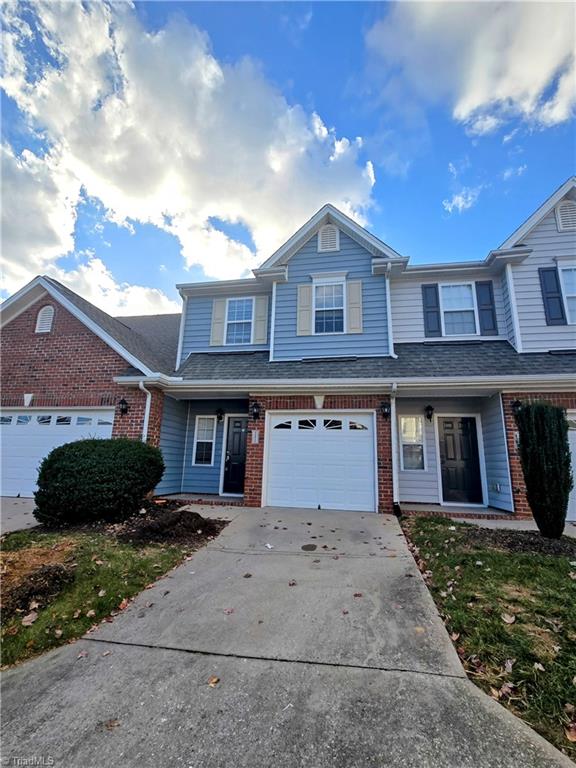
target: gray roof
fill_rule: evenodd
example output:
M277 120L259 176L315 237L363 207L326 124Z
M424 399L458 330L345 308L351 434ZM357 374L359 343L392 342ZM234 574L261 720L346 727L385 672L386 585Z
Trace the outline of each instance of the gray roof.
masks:
M556 374L572 374L576 377L576 350L566 353L528 353L518 354L507 341L480 341L476 342L399 343L394 347L399 358L381 357L369 357L320 359L316 358L303 361L270 362L268 352L192 353L177 372L178 376L191 380L235 380L367 378L397 379L419 377L437 377L512 376Z
M91 320L97 324L127 351L153 371L169 374L174 370L178 340L180 314L174 314L116 318L111 316L52 278L44 275L44 279Z

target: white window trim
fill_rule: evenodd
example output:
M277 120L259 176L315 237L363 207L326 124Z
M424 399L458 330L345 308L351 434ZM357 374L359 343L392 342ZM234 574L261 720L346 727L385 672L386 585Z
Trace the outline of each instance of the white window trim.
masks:
M476 289L474 281L462 281L464 282L444 283L439 283L438 287L441 321L442 337L451 338L469 338L479 336L479 318L477 304ZM470 286L472 290L473 308L475 323L475 332L468 334L446 334L445 328L444 317L444 312L471 311L471 307L464 307L460 309L451 308L445 310L443 305L442 292L442 287L455 287L457 286Z
M317 252L322 253L331 252L335 252L340 251L340 230L338 226L332 223L328 223L321 226L318 231L317 238ZM336 228L336 248L320 248L321 236L321 231L327 226Z
M560 285L567 325L576 325L576 319L572 320L570 318L568 303L567 298L576 298L576 294L568 294L566 288L564 281L564 272L568 270L576 270L576 267L570 266L561 266L559 263L558 268L560 280Z
M254 323L255 301L255 296L235 296L233 297L228 297L226 301L226 318L224 332L224 346L245 346L248 344L252 345L254 336ZM236 300L250 300L252 304L252 316L250 322L251 327L250 332L250 342L228 342L227 338L228 323L237 324L249 321L228 321L230 302Z
M346 310L347 304L347 295L346 280L339 275L335 275L320 279L313 276L312 305L312 335L319 336L343 335L347 333L347 314ZM315 328L316 326L315 320L316 316L316 288L321 287L327 285L342 285L343 291L342 297L343 303L342 309L343 313L343 331L321 332L316 332Z
M192 466L205 467L213 467L215 458L216 431L217 423L217 417L209 414L197 414L195 418L194 437L192 455ZM196 462L196 448L198 440L198 425L199 419L210 419L213 425L212 430L212 450L211 463L209 464ZM202 442L210 442L207 440L202 440Z
M405 413L398 415L398 440L400 459L400 470L403 472L424 472L428 470L427 454L426 447L426 425L423 416L419 414L413 414ZM403 446L406 445L417 445L417 443L404 443L402 436L402 425L401 423L403 418L418 418L422 423L422 436L423 458L423 467L421 468L408 469L404 467Z

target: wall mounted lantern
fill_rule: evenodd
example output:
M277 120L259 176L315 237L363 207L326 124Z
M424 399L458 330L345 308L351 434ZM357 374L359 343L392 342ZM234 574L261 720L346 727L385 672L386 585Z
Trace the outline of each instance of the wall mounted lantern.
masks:
M391 405L389 401L382 401L380 408L381 413L384 419L388 419L390 417L391 411Z
M522 407L522 402L519 400L514 400L511 405L513 413L514 416L517 417Z
M427 420L431 422L433 418L434 411L434 407L430 404L425 407L424 412L427 419Z
M252 419L255 420L259 420L261 411L261 407L259 403L256 401L254 401L251 406L251 411Z
M218 423L223 421L224 414L224 410L222 408L218 408L216 411L216 415Z
M118 402L119 412L121 416L122 416L126 415L129 411L129 405L127 401L123 398Z

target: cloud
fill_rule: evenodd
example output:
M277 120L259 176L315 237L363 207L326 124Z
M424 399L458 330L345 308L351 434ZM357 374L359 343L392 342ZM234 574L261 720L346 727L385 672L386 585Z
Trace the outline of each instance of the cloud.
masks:
M501 176L504 181L508 181L512 178L522 176L528 168L527 164L523 164L516 167L510 167L506 169L502 172Z
M473 207L476 203L483 187L482 185L475 187L463 187L449 199L443 199L442 204L443 208L450 214L456 211L460 213Z
M3 5L5 25L5 72L2 84L36 134L49 148L47 156L7 148L10 188L18 193L20 219L4 230L6 259L5 288L11 291L74 248L73 229L80 192L101 202L109 219L119 224L150 223L178 237L186 266L200 266L210 278L242 277L272 252L321 205L330 201L363 223L370 208L375 169L366 161L361 139L342 137L318 115L287 101L250 58L224 64L213 55L207 35L180 16L155 31L145 30L129 4L44 2L28 6L24 22L18 4ZM214 218L226 223L240 224L249 231L257 253L211 225ZM124 300L126 287L110 288L103 263L89 263L88 274L98 276L102 290L95 294ZM35 211L34 233L24 226L31 210ZM76 289L85 284L83 271L75 271ZM156 306L155 293L146 299Z
M388 80L401 88L407 98L413 98L424 104L448 103L455 120L464 125L469 134L479 136L493 133L511 119L520 119L541 128L564 122L574 116L576 67L574 49L575 7L569 3L512 3L508 2L444 3L397 3L390 7L385 17L372 26L366 36L367 48L378 57L388 73Z

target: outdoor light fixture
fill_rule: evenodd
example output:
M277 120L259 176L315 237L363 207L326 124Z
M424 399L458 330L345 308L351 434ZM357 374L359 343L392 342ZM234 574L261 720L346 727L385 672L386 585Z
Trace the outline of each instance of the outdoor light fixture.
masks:
M122 416L126 415L129 411L129 405L127 401L123 398L118 402L119 412L121 416Z
M434 411L434 407L430 404L425 407L424 412L427 419L427 420L431 422L433 418Z
M223 421L224 414L224 410L222 408L218 408L216 411L216 415L218 423Z
M252 418L253 420L257 420L260 418L261 408L260 404L256 401L255 400L252 404L251 408Z
M381 413L384 418L387 419L390 417L391 411L391 407L390 402L386 401L382 401L380 408Z
M522 407L522 402L519 400L514 400L511 405L513 413L515 417L518 416L519 413Z

